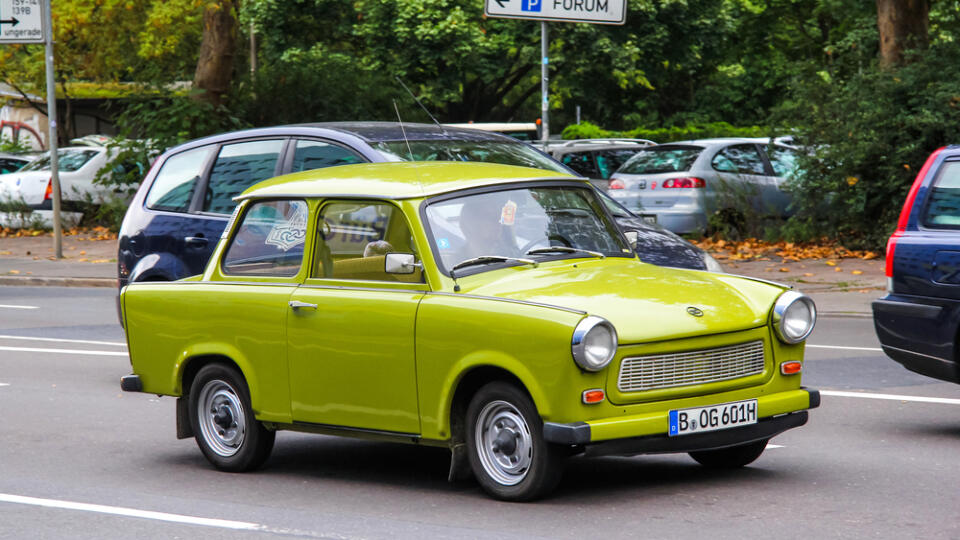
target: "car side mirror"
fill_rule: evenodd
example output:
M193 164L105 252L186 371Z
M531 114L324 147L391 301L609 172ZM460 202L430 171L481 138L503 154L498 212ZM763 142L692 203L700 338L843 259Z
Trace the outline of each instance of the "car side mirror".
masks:
M630 231L625 231L625 236L629 243L631 248L635 250L636 249L639 236L638 232L634 230Z
M417 268L422 268L421 264L416 262L415 254L405 253L389 253L385 255L385 273L390 274L413 274Z

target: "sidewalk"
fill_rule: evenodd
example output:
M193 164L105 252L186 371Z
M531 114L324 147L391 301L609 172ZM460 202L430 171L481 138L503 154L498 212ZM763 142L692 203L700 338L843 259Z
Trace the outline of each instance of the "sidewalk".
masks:
M885 294L884 259L863 260L859 259L809 259L796 262L773 257L769 260L735 261L721 261L728 272L787 284L811 296L817 305L820 316L870 317L872 313L870 303ZM53 260L53 236L23 237L0 237L0 285L99 286L116 287L116 271L117 241L113 239L98 239L96 234L84 233L79 235L63 237L62 248L64 259Z

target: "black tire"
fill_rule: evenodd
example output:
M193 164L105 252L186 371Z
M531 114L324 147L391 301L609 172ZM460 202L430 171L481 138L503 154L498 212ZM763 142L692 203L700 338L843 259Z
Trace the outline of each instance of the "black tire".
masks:
M250 471L261 466L270 455L275 439L275 432L267 429L255 418L250 402L249 390L243 377L236 369L222 364L210 364L200 369L190 387L189 406L190 423L197 443L206 458L218 469L230 472Z
M766 447L768 440L763 440L736 446L715 450L691 452L689 454L692 458L704 466L717 469L734 469L743 467L753 462L762 454Z
M503 382L492 382L482 387L472 398L466 413L466 435L468 455L472 469L482 488L494 498L509 501L528 501L542 496L554 488L560 479L563 467L563 460L558 448L543 439L543 423L530 397L515 385Z

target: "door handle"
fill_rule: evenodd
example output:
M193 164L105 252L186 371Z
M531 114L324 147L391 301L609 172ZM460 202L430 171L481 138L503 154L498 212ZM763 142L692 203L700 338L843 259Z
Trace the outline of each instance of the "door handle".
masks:
M184 243L189 246L197 247L201 247L206 246L208 242L207 238L202 237L195 237L189 236L184 238Z
M300 310L300 309L312 311L316 311L318 307L318 304L307 303L298 301L289 301L288 303L291 308L295 310Z

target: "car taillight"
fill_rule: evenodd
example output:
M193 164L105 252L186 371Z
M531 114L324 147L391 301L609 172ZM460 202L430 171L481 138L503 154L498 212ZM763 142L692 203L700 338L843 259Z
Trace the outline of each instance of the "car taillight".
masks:
M44 196L44 200L50 200L52 197L53 188L52 187L52 177L48 180L48 184L45 191Z
M613 179L609 181L608 189L625 189L625 185L624 184L621 180L617 179Z
M936 159L943 149L942 147L932 153L928 158L918 173L913 184L910 189L898 220L897 229L888 240L886 248L885 274L887 278L893 278L893 264L897 240L902 236L906 230L911 212L919 189Z
M705 188L705 179L694 177L682 177L680 178L673 178L665 180L662 184L662 188Z

